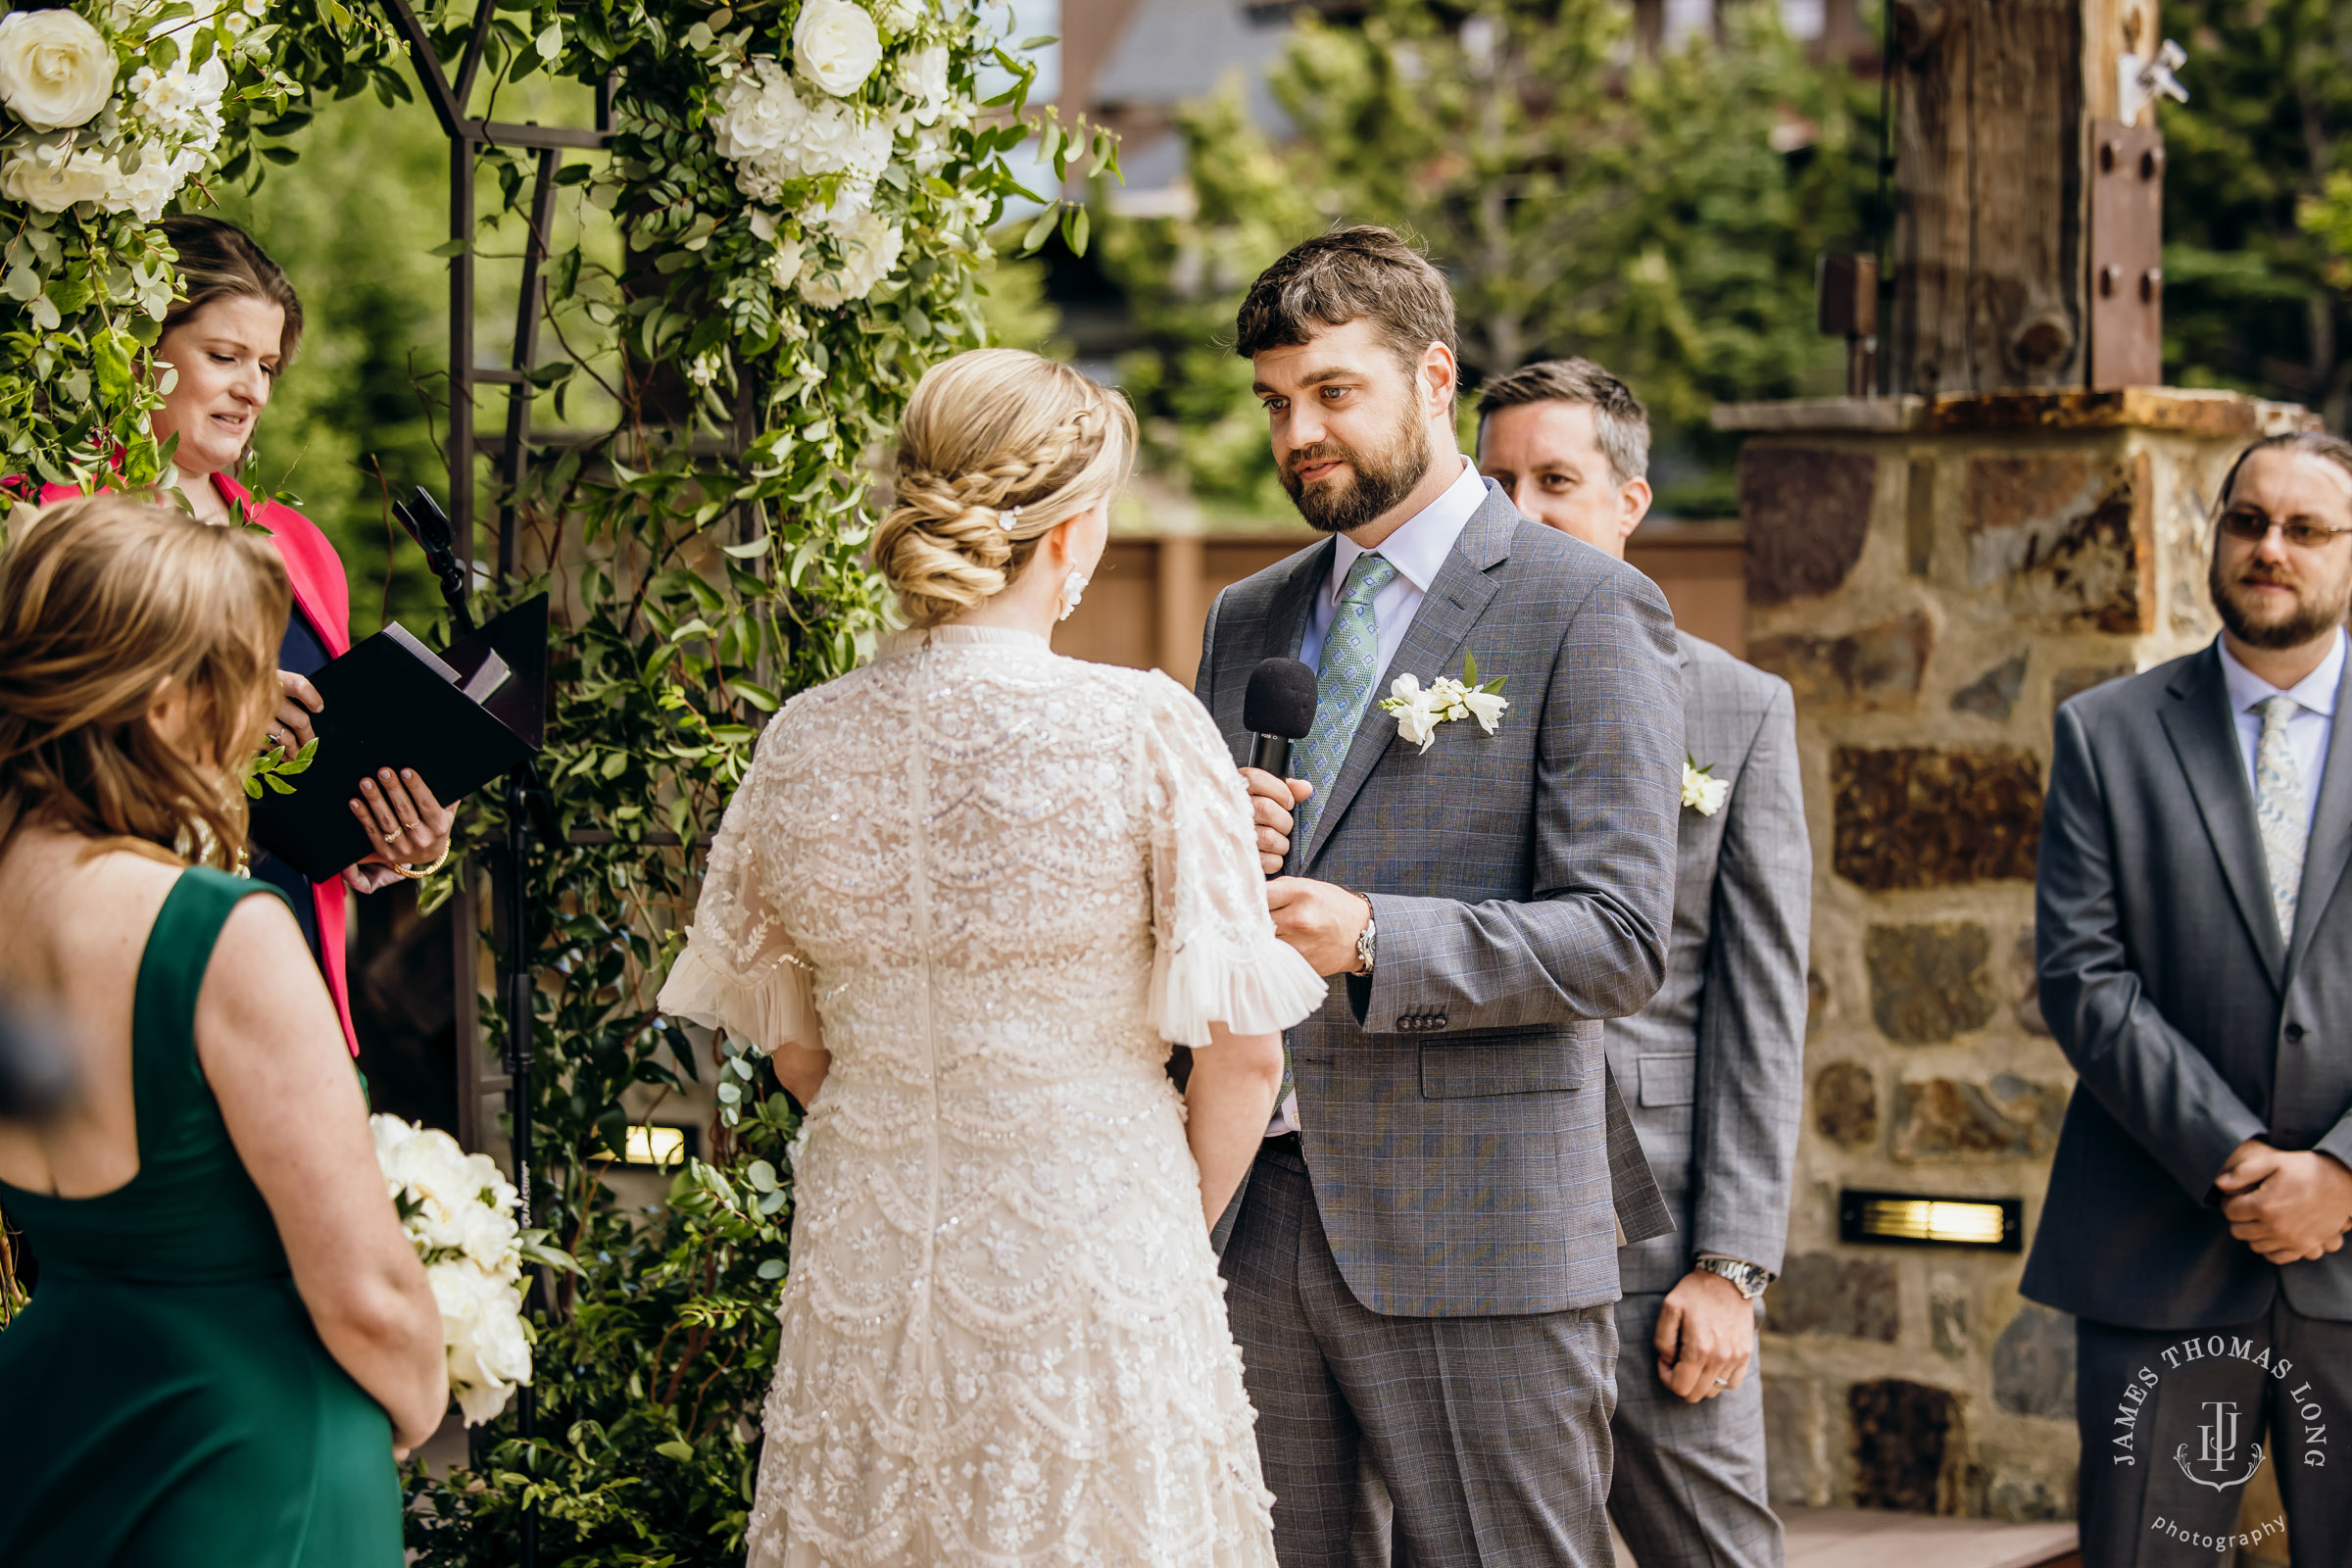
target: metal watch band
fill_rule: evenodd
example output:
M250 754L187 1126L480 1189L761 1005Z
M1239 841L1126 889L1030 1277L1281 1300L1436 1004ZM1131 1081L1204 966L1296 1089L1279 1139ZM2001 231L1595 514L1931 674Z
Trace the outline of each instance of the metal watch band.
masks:
M1761 1296L1776 1276L1758 1265L1744 1261L1716 1257L1702 1257L1695 1260L1694 1266L1698 1269L1713 1273L1725 1279L1739 1290L1743 1299L1752 1300Z
M1366 924L1358 936L1355 948L1357 966L1354 973L1360 976L1369 974L1374 966L1376 946L1376 920L1368 898L1358 894L1368 906Z

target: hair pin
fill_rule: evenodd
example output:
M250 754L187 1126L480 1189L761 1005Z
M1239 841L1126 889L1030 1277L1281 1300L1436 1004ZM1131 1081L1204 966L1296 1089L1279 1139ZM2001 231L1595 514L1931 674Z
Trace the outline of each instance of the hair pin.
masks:
M1018 521L1022 510L1018 505L1009 509L1000 509L997 514L1000 528L1009 534Z

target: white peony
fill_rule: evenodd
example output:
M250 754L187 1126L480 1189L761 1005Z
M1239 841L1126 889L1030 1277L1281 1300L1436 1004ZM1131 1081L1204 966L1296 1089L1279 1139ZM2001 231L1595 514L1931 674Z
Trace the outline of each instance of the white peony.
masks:
M935 44L911 51L900 61L896 75L897 84L912 101L911 115L917 125L933 125L949 105L951 93L949 52L945 46Z
M113 94L117 64L113 48L93 24L72 10L13 12L0 21L0 101L28 126L41 131L81 125L98 114Z
M531 1380L529 1346L518 1316L519 1292L488 1276L469 1262L460 1259L429 1264L426 1275L442 1319L447 1374L467 1425L479 1425L503 1409L514 1387Z
M831 95L845 98L860 88L880 62L881 44L873 19L862 7L845 0L808 0L792 33L795 73Z
M120 171L113 161L94 149L78 149L61 157L61 148L38 146L11 153L0 167L0 196L48 212L63 212L81 202L102 203L119 182Z
M421 1259L442 1319L447 1373L467 1424L478 1425L503 1409L514 1387L531 1379L529 1340L521 1321L520 1233L514 1217L519 1195L488 1156L466 1153L446 1133L417 1127L385 1114L369 1118L377 1157L390 1191L408 1209L403 1225Z
M883 216L865 209L836 227L833 235L839 254L837 262L811 257L804 271L799 289L804 300L820 309L832 309L853 300L862 300L895 270L905 244L902 228Z

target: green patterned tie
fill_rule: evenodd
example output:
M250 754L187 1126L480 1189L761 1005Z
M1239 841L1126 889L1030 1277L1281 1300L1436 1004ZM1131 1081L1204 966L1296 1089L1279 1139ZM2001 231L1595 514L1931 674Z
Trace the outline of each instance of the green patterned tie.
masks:
M1294 754L1294 774L1314 784L1314 793L1296 811L1292 842L1296 850L1305 846L1315 812L1345 760L1381 670L1378 625L1373 601L1398 574L1394 564L1378 554L1365 553L1350 565L1319 656L1317 710L1309 734ZM1282 1080L1277 1102L1278 1112L1291 1102L1295 1085L1286 1032Z

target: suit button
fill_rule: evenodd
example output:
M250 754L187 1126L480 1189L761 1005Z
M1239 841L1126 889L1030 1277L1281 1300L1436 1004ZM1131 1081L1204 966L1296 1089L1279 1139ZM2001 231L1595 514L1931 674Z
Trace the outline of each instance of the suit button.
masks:
M2306 1032L2302 1024L2289 1022L2284 1028L2284 1037L2289 1043L2300 1042L2304 1037Z

